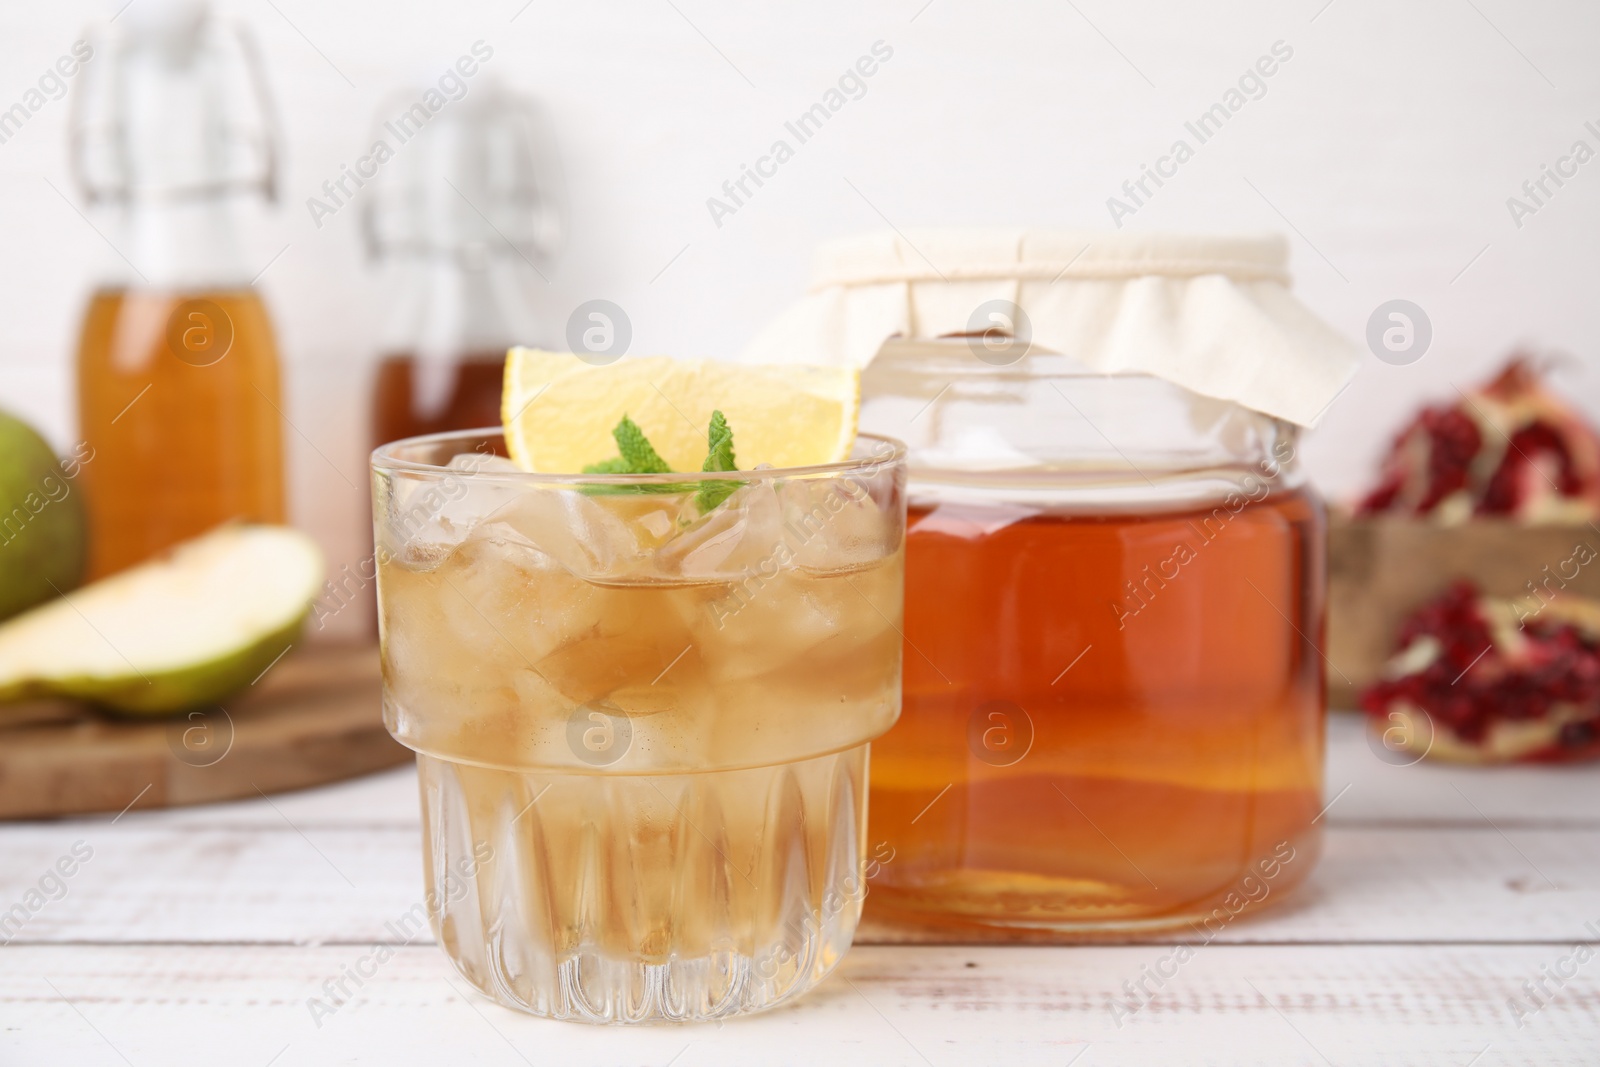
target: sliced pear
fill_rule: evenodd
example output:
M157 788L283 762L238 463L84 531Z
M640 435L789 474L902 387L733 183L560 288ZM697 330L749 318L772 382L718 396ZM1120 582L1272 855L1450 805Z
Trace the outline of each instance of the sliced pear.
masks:
M52 695L83 699L124 712L157 715L214 703L251 683L295 642L323 582L323 558L313 540L285 526L228 525L177 546L164 555L94 583L0 624L0 702Z

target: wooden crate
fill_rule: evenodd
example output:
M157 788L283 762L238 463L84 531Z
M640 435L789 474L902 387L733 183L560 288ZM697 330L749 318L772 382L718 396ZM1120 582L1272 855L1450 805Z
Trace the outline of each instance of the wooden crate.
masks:
M1375 679L1392 651L1398 624L1419 605L1438 594L1457 578L1469 578L1488 594L1524 600L1532 611L1538 607L1535 589L1600 598L1600 530L1593 525L1529 527L1502 520L1477 520L1451 528L1407 518L1348 519L1330 516L1327 645L1330 707L1353 708L1360 689ZM1582 545L1595 559L1583 566L1574 555Z

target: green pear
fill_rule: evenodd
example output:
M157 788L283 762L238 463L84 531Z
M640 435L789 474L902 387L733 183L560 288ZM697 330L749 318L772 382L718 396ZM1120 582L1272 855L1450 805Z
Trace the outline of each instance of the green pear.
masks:
M81 492L44 439L24 422L0 412L0 620L8 617L78 586L86 560L87 525Z
M215 703L251 684L295 643L323 582L323 557L311 538L287 527L231 524L174 547L166 554L96 582L0 624L0 702L53 694L86 700L127 713L158 715Z

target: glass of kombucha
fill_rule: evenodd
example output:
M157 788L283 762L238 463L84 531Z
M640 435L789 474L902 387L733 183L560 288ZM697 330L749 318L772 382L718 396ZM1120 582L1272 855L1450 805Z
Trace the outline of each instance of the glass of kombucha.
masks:
M998 359L973 339L888 343L864 375L863 427L904 437L910 447L903 715L874 747L871 780L872 839L893 846L895 859L874 878L867 912L877 918L916 925L1027 928L1075 936L1226 924L1242 907L1277 900L1308 875L1318 854L1325 702L1322 654L1324 513L1297 465L1295 426L1148 376L1089 374L1064 356L1025 347Z
M904 520L904 451L896 442L862 436L850 461L820 467L711 474L570 475L528 474L492 454L500 435L478 431L398 441L374 452L373 475L385 723L416 754L421 777L428 915L440 944L469 983L500 1003L546 1017L609 1023L703 1020L768 1008L810 989L833 968L851 943L864 894L867 747L899 714ZM704 478L742 483L726 501L701 515L693 491Z

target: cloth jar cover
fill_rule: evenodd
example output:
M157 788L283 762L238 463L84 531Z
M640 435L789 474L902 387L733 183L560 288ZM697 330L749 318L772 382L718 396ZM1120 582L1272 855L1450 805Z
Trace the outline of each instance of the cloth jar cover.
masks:
M865 366L890 337L925 339L982 332L994 322L1012 319L1022 324L1016 334L1102 373L1142 373L1158 376L1202 395L1228 400L1304 426L1313 426L1358 368L1358 349L1300 303L1289 291L1286 242L1279 236L1217 236L1002 230L917 230L873 234L825 243L817 250L810 292L776 319L742 352L742 360L765 363L826 363ZM1016 308L997 321L990 314L1007 306Z

